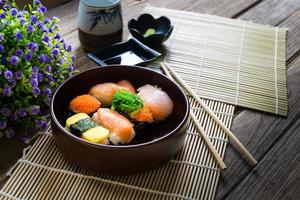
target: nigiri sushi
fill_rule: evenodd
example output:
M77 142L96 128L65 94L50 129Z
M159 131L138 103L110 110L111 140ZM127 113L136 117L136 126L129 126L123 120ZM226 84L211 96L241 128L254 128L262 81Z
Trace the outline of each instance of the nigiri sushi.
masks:
M148 84L145 85L137 89L138 93L138 96L140 96L144 103L144 107L149 109L152 113L155 122L162 121L166 119L172 112L173 108L173 102L166 92L165 92L159 88L156 87Z
M122 87L126 89L126 90L135 94L136 92L136 91L133 85L127 80L122 80L117 83L117 84Z
M123 81L118 82L118 84L114 83L111 82L98 84L94 86L89 90L89 94L97 98L100 102L106 106L110 106L112 102L112 99L115 93L120 90L123 89L130 92L135 93L135 89L134 88L130 82L126 80L121 80Z
M109 83L104 83L98 84L94 86L89 90L89 94L97 98L100 102L106 106L107 106L111 105L113 96L116 92L123 88L115 83L107 82Z
M107 108L99 108L97 112L93 115L92 119L99 123L102 126L110 131L109 138L110 141L115 145L120 143L123 144L127 144L131 142L135 135L134 126L128 119L117 112L111 110Z

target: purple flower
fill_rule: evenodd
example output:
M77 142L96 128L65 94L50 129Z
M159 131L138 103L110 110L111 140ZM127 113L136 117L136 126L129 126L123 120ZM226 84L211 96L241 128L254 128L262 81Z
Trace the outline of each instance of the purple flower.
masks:
M44 28L44 24L40 21L37 22L37 26L39 29L43 29Z
M32 106L30 109L30 114L32 115L36 115L40 113L40 107L38 106Z
M73 63L76 59L76 55L73 55L72 58Z
M59 33L56 33L54 37L54 39L58 39L58 41L61 37Z
M19 31L17 31L15 35L15 37L19 40L21 40L23 37L22 33Z
M3 65L7 65L8 63L7 59L4 55L1 60Z
M59 53L59 49L58 48L54 48L52 51L52 55L56 57L56 55L57 57Z
M0 19L4 19L6 17L6 13L5 12L1 12L3 13L0 13Z
M60 48L60 44L58 42L55 46L55 48Z
M49 82L52 81L53 81L53 75L51 74L50 73L47 77L47 78Z
M23 134L21 137L21 139L24 143L29 144L30 143L30 139L27 134ZM32 133L36 130L32 127L28 127L30 128L27 128L26 132L28 133Z
M36 51L38 47L38 44L33 42L30 42L27 46L28 49L32 51Z
M29 25L28 26L26 30L30 33L33 33L34 32L34 28L31 24Z
M0 4L4 4L5 2L5 0L0 0Z
M10 62L12 65L17 65L19 62L19 57L18 57L14 55L14 56L11 57Z
M49 33L49 29L47 29L44 25L42 28L42 32L45 33Z
M50 38L47 34L43 39L44 42L48 43L50 40Z
M6 85L3 89L3 96L10 96L12 93L11 87L7 86Z
M33 66L32 68L32 72L31 70L33 76L37 77L38 71L39 71L37 66Z
M27 113L25 108L20 108L17 112L18 116L23 118L23 117L27 116Z
M23 25L27 22L26 21L22 16L19 20L20 24Z
M45 20L45 24L50 24L51 21L49 17L46 17Z
M72 51L72 46L71 45L67 45L67 46L66 50L70 52Z
M17 49L15 53L18 57L22 57L24 54L24 53L22 49Z
M14 88L16 85L16 81L13 79L9 80L8 81L8 85L12 88Z
M4 76L6 80L9 80L13 78L13 74L12 71L8 70L7 70L4 72Z
M19 80L22 78L22 71L16 71L15 74L16 79Z
M43 94L47 96L49 96L51 93L51 89L50 88L46 88L43 90Z
M74 64L71 64L69 67L69 71L73 71L74 69Z
M38 73L38 82L42 82L43 80L43 74L42 73Z
M4 130L6 127L6 121L0 121L0 130Z
M0 44L0 52L3 52L4 50L4 46Z
M43 129L43 130L47 129L48 125L48 123L46 121L42 120L37 120L36 125L37 127Z
M4 39L3 33L2 35L0 32L0 41L1 43Z
M35 4L38 5L42 4L41 3L41 1L39 0L35 0Z
M47 12L47 8L45 6L41 6L39 9L39 12L42 14L46 12Z
M31 61L32 60L32 56L33 57L31 52L30 52L26 54L25 58L27 61Z
M37 17L33 15L33 16L30 17L30 20L34 25L37 21Z
M45 71L51 73L52 69L53 68L49 65L48 64L45 68Z
M33 88L32 93L35 95L39 95L41 91L40 90L37 86L36 88Z
M7 129L5 131L6 136L8 139L13 137L15 135L15 131L11 128Z
M32 88L37 88L38 86L38 82L36 78L32 77L31 76L30 81Z
M5 117L9 117L11 113L11 110L7 107L5 107L0 110L0 114Z
M41 54L39 57L40 64L41 63L46 63L47 61L47 56L46 58L45 54Z
M16 8L12 8L10 11L10 12L12 16L16 16L18 14L18 10Z
M11 5L7 4L6 4L2 7L5 9L10 9L11 7Z

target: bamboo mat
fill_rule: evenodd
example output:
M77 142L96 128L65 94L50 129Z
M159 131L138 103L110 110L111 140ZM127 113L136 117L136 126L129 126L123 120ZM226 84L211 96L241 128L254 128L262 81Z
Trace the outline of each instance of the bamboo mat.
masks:
M182 149L174 160L158 169L147 172L139 175L118 177L119 176L109 176L83 170L69 163L58 150L55 145L50 130L40 135L33 145L23 157L19 160L16 168L9 179L0 192L0 200L16 199L21 200L70 199L70 200L79 199L85 200L94 199L132 200L133 199L189 199L214 200L220 172L213 158L207 149L193 122L189 120L189 126L185 143ZM207 132L213 144L223 159L227 142L227 136L202 109L195 100L190 99L191 108ZM229 128L233 118L234 106L219 102L208 100L204 100L209 106L220 118Z
M170 18L174 28L172 35L165 43L165 52L163 57L159 59L157 64L162 61L168 62L200 97L267 112L285 116L287 115L286 63L286 29L261 25L249 22L201 14L155 7L146 7L144 12L149 13L157 17L164 15Z

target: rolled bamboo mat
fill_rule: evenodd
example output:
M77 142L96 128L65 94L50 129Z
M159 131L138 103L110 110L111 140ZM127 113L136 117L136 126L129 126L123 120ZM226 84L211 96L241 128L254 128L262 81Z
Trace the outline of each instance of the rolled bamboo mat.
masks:
M213 157L208 150L200 135L194 123L189 119L189 125L184 146L175 158L160 168L141 174L130 176L109 176L81 169L74 165L68 162L55 146L50 130L40 135L32 146L24 156L18 162L17 166L8 181L0 191L0 200L6 200L10 199L21 200L39 200L51 199L55 200L66 199L75 200L100 199L125 200L140 199L170 199L174 200L179 199L189 199L214 200L220 173L218 166ZM196 101L190 98L191 109L194 111L195 115L205 130L218 153L223 159L227 142L226 134L219 127L198 104ZM233 118L234 106L227 104L210 100L205 100L205 102L229 128Z
M286 63L286 29L256 24L249 22L208 15L162 8L152 7L146 7L144 11L158 17L162 15L169 17L174 27L172 35L164 44L164 55L155 65L159 66L160 62L165 61L171 65L200 97L267 112L284 116L287 115Z

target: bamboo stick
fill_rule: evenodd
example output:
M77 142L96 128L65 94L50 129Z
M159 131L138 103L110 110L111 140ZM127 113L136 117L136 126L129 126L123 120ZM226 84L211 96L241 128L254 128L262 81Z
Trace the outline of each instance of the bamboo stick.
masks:
M190 116L201 134L209 150L217 162L219 166L222 170L226 169L226 166L222 159L217 152L214 147L202 126L201 125L198 121L194 114L192 110L190 110ZM173 79L171 75L163 64L161 64L161 66L166 75L171 79Z
M182 86L186 89L189 94L193 96L204 109L216 122L225 132L228 136L236 148L243 156L249 163L252 167L256 165L257 163L256 159L251 155L251 154L235 136L223 123L212 111L190 88L176 73L167 63L161 63L161 65L165 67L176 80L179 81Z

